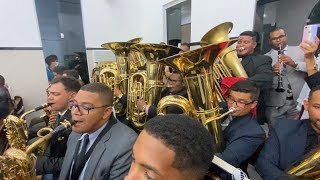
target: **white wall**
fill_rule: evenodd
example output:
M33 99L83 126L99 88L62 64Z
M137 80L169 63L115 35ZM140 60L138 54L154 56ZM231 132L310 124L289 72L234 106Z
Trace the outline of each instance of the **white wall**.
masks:
M41 47L41 40L39 35L39 31L35 8L34 4L34 0L13 0L7 1L9 0L0 1L0 20L1 24L0 43L0 47Z
M288 37L288 41L289 45L297 45L301 42L303 30L303 27L306 23L309 14L314 6L318 1L319 0L309 0L305 1L297 0L281 0L277 9L277 26L283 27L286 31Z
M25 109L29 110L45 102L46 102L46 92L45 90L48 84L46 74L43 54L43 50L0 50L0 74L4 76L7 82L11 87L14 93L14 94L22 96L25 105ZM31 47L42 47L41 43L39 30L34 3L33 0L12 0L8 1L0 1L0 20L1 24L0 43L0 47L13 47L11 48L24 47L27 49ZM32 114L29 118L36 115Z
M233 29L230 34L230 36L238 36L242 32L248 30L253 30L255 9L256 5L256 0L223 0L225 1L217 0L192 0L191 15L191 42L199 42L204 34L215 26L219 24L224 22L229 21L233 23Z

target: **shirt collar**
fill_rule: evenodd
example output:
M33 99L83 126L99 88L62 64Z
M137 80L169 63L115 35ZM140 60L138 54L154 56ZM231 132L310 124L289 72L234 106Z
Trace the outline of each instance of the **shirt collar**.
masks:
M108 124L108 120L104 125L99 128L99 129L92 133L91 134L87 133L82 134L80 138L78 139L82 141L82 140L86 134L89 134L89 140L90 144L94 142L97 137L98 137L101 132L106 126Z

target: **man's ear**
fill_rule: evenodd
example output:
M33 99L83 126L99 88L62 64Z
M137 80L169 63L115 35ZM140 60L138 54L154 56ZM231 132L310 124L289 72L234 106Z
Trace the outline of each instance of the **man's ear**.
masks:
M77 93L75 92L70 92L69 97L69 99L74 99Z
M304 110L307 111L308 111L309 103L310 102L306 99L305 101L304 99Z
M257 105L258 101L255 101L251 104L250 109L251 109L255 108Z
M255 49L257 45L257 42L254 42L253 45Z
M107 107L109 108L105 108L104 113L102 118L105 120L105 119L109 119L109 117L113 115L113 108L111 107Z

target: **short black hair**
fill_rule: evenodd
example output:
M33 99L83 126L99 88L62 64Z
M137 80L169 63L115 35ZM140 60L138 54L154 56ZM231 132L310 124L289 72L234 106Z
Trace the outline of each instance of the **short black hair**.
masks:
M280 27L274 27L269 33L269 39L271 34L272 33L276 31L283 30L285 32L284 28ZM286 35L286 34L285 33L285 35Z
M63 73L66 69L66 67L62 66L56 66L53 70L53 72L58 73L56 74L62 75Z
M113 93L111 89L111 88L106 85L102 83L89 83L91 84L87 84L83 86L82 86L80 90L86 91L94 93L96 93L100 96L102 101L103 101L104 105L108 105L112 106L113 104Z
M214 148L213 139L211 135L207 129L198 121L192 118L185 115L171 114L161 116L157 116L148 121L144 126L144 130L146 133L159 140L170 149L175 152L175 157L172 166L173 167L181 171L190 171L194 173L198 178L203 178L211 163L211 161L214 155Z
M45 59L46 64L49 66L50 66L52 62L54 62L58 60L58 57L57 56L52 54L52 55L47 56Z
M77 79L79 79L79 75L78 71L74 70L65 70L64 69L63 74L66 74L68 78L69 77L73 77Z
M251 100L253 101L257 101L259 97L260 93L260 89L257 87L256 83L253 82L249 80L241 80L235 83L228 89L227 94L228 95L229 95L231 91L246 93L250 93L251 95Z
M57 77L53 79L50 83L51 84L53 84L62 83L66 91L74 92L78 92L80 90L81 86L78 80L79 79L71 78L73 77L69 77L59 76L61 77Z
M309 100L313 97L312 96L315 92L320 90L320 85L316 85L318 86L313 87L309 93L309 98L308 96Z
M252 38L254 42L258 42L259 40L259 34L257 32L251 31L245 31L241 33L240 36L248 36L252 37Z
M1 74L0 76L0 86L4 86L5 84L5 79Z

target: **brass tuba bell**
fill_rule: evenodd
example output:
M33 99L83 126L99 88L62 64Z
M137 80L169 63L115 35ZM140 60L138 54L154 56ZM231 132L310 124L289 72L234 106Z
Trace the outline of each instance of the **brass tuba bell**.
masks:
M234 25L230 22L225 22L217 26L208 31L202 38L200 42L201 46L203 46L211 44L215 44L227 41L230 41L228 34L232 30L233 26ZM221 63L228 67L230 69L231 69L233 75L237 77L243 77L247 78L248 77L236 53L234 48L230 46L232 43L227 48L223 50L219 56L220 58Z
M228 46L230 42L226 41L215 44L210 45L194 50L159 60L159 63L162 63L172 67L182 73L183 79L185 83L187 90L190 104L191 108L187 107L191 112L193 117L201 122L212 134L214 138L214 143L216 146L215 152L221 152L223 148L223 143L222 132L219 119L228 114L226 113L221 115L220 110L216 96L215 91L216 91L212 74L212 66L215 61L221 52ZM168 106L168 103L158 103L158 112L160 113L165 112L165 107ZM170 96L173 102L172 105L180 106L180 100L174 103L174 97ZM185 104L189 104L186 101Z

